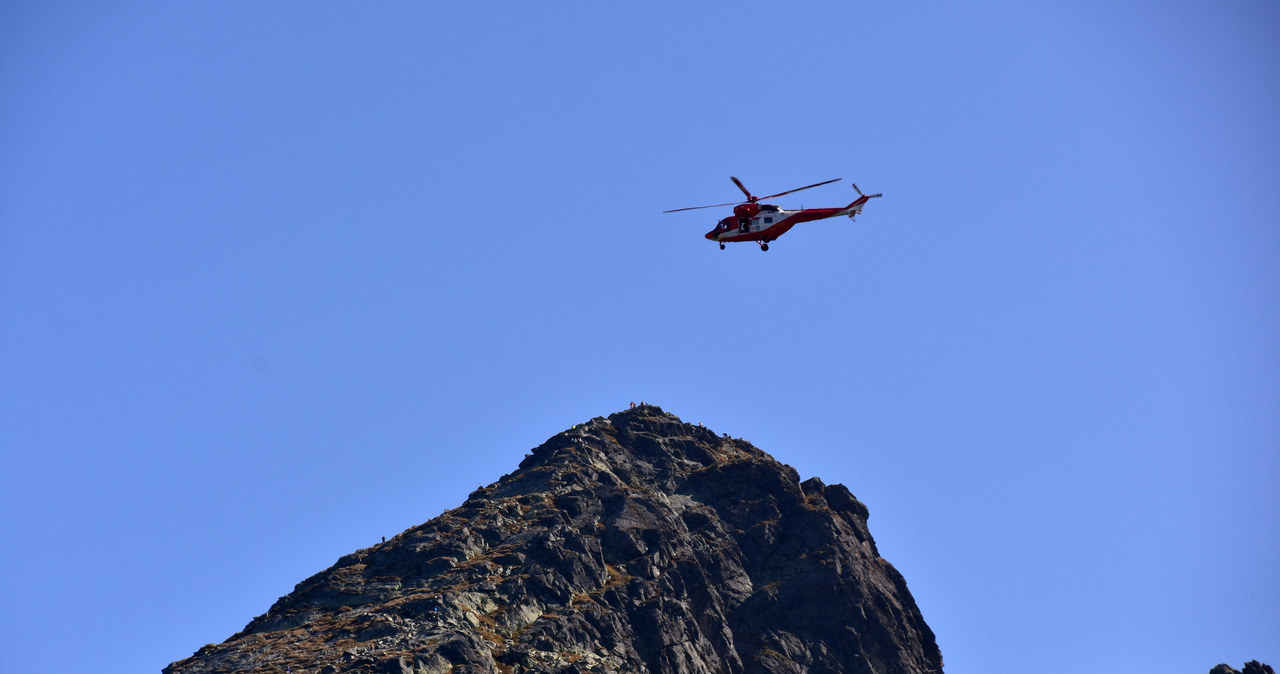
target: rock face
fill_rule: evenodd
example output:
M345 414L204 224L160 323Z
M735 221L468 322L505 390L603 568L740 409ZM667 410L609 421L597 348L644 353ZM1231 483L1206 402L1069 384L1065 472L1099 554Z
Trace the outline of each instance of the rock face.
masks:
M1225 664L1219 664L1210 670L1210 674L1275 674L1272 667L1254 660L1246 663L1244 667L1243 673Z
M844 487L814 478L801 483L796 472L745 441L723 437L650 406L640 406L560 432L533 451L515 472L471 494L463 505L379 545L344 556L332 567L308 579L236 635L163 669L166 674L221 672L282 672L419 674L453 672L800 673L804 672L915 673L942 672L942 656L901 575L878 552L867 527L867 508Z

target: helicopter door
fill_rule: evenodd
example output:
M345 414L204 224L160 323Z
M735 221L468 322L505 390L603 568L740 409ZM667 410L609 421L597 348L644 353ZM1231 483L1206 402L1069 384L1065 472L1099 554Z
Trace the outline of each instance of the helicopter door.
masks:
M740 232L745 233L749 231L750 223L750 217L738 217L738 228Z

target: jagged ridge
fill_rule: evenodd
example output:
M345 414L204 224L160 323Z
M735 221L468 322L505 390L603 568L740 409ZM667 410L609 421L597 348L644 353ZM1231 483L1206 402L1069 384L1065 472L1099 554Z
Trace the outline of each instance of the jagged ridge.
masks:
M463 505L379 545L352 553L299 585L239 633L163 670L167 674L217 672L424 673L451 672L866 672L911 674L942 671L941 655L900 574L879 555L866 525L867 509L844 487L812 479L800 483L796 472L745 441L723 437L648 405L589 421L550 438L523 461L518 470L472 493Z

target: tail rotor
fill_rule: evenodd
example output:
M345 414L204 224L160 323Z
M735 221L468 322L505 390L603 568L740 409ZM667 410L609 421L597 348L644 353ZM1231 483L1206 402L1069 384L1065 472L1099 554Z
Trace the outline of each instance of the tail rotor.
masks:
M884 195L882 193L878 193L870 195L865 195L858 187L855 182L852 186L855 191L861 197L866 197L867 199L881 197Z

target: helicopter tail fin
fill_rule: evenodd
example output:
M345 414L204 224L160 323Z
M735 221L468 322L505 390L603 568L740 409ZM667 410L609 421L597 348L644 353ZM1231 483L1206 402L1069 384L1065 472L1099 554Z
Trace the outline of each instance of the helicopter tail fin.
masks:
M846 215L852 219L861 212L863 208L870 199L875 198L882 197L883 193L878 193L869 195L863 194L856 184L852 184L852 188L858 193L859 197L835 215Z

